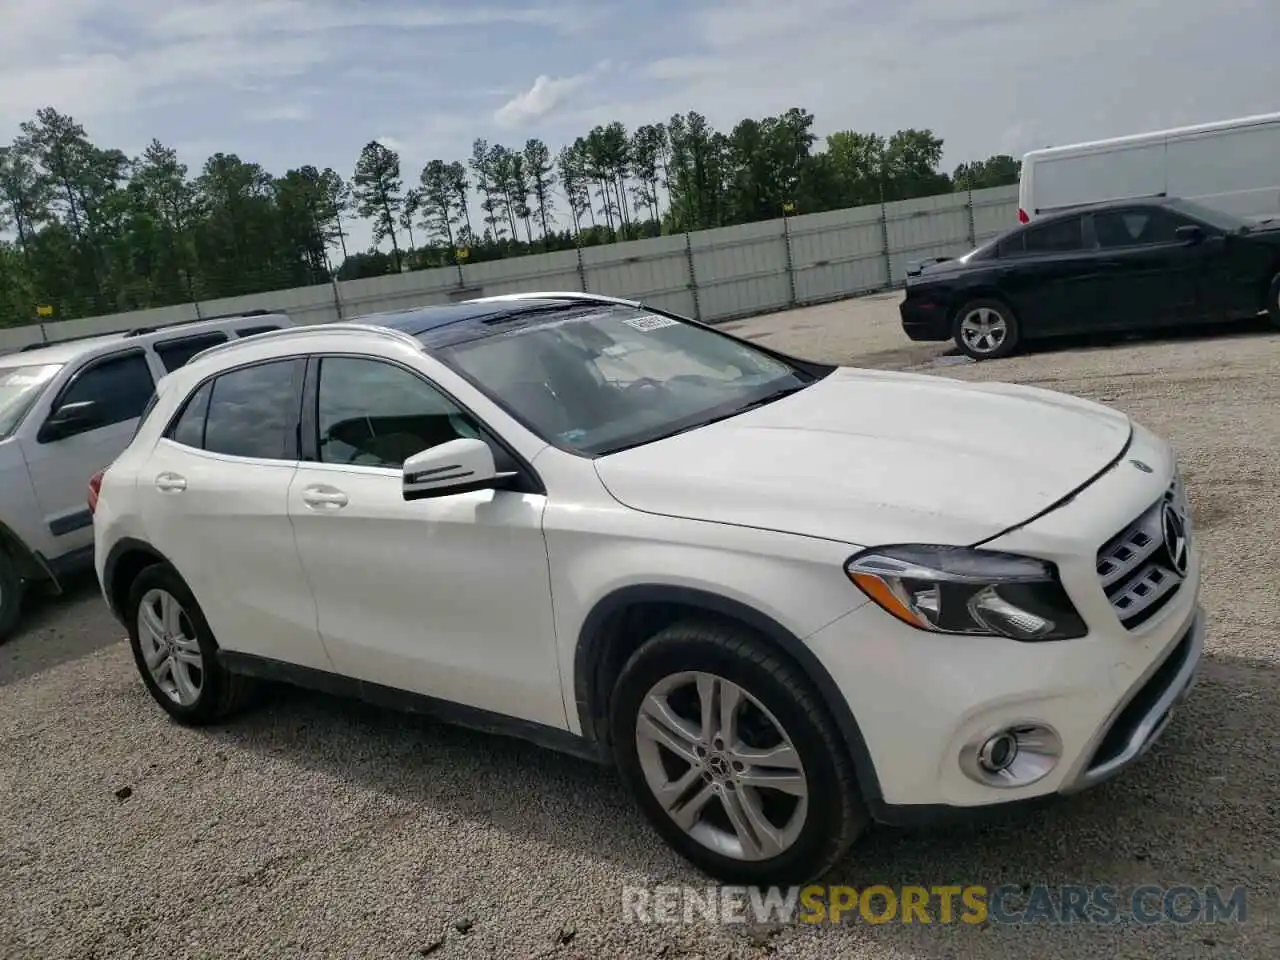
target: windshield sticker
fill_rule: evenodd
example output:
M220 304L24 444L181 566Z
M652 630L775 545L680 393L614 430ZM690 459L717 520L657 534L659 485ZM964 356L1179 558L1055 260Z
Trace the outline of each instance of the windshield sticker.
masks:
M622 317L622 321L633 328L645 332L677 325L677 321L658 315L648 315L637 317Z

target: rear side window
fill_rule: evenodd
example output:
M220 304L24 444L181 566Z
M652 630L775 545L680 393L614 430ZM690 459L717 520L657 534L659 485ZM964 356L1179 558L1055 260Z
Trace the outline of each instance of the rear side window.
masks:
M183 366L197 354L209 348L227 341L227 335L222 332L212 332L154 344L154 348L167 372L171 372Z
M242 457L269 459L296 459L296 426L300 408L300 396L305 360L289 359L246 367L223 374L213 380L204 427L202 448L211 452Z
M1001 241L998 247L1000 258L1080 251L1084 249L1083 234L1083 218L1075 216L1028 228Z
M91 401L95 404L98 426L102 427L140 418L155 391L155 384L145 356L138 352L108 358L94 363L82 372L56 402L55 408L72 403Z
M238 331L238 337L242 339L264 333L280 329L278 325L264 325L245 328Z

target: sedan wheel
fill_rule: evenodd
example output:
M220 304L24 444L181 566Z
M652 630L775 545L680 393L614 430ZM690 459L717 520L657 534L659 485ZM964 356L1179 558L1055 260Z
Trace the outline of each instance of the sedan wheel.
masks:
M724 856L739 860L757 861L778 856L794 844L805 823L808 805L808 784L800 757L782 724L758 700L731 681L709 672L682 672L659 681L644 698L636 728L637 750L647 785L678 827L700 844Z
M162 692L180 706L190 708L200 699L204 675L203 659L191 620L178 600L166 590L155 588L145 592L138 608L138 634L142 655L153 680Z
M954 322L953 335L957 347L968 356L976 360L992 359L1007 356L1016 348L1019 338L1018 326L1010 310L1002 303L992 300L980 300L966 304L958 311Z

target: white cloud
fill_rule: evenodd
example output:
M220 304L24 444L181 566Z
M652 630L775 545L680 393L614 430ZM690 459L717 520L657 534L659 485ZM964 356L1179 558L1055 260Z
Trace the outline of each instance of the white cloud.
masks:
M494 113L494 121L504 128L522 127L547 116L564 104L566 100L585 85L590 77L587 73L563 78L553 79L545 75L538 76L529 89L513 97Z

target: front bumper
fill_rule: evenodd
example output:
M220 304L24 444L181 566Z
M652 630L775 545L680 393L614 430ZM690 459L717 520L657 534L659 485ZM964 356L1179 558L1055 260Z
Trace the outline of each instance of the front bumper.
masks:
M908 627L869 602L808 638L808 645L827 668L848 703L860 736L860 780L873 817L889 823L921 823L1075 793L1116 775L1140 758L1163 732L1176 705L1192 687L1204 646L1205 616L1199 602L1200 561L1192 549L1180 588L1153 616L1135 626L1124 626L1101 585L1096 557L1102 545L1164 494L1174 467L1168 447L1138 427L1127 457L1060 509L985 545L1052 560L1091 631L1080 640L1024 644L1005 639L935 635ZM1002 730L1035 727L1048 728L1059 742L1051 765L1035 779L994 782L973 775L973 747ZM1153 468L1147 474L1131 465L1134 458Z

